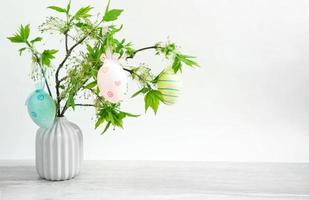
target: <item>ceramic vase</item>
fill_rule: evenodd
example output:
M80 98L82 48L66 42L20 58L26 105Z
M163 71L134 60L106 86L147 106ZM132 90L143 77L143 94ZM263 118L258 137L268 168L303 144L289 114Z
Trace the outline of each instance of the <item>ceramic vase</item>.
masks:
M56 118L54 123L52 127L47 129L42 128L38 129L36 136L36 168L38 173L41 178L48 180L55 181L66 180L71 179L78 175L80 171L83 158L83 138L81 130L77 125L69 121L64 117Z

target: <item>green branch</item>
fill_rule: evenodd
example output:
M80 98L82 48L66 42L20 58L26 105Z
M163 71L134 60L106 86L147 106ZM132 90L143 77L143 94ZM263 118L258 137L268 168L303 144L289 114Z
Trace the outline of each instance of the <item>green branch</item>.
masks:
M26 42L26 43L32 53L36 60L37 65L38 64L42 75L46 86L49 94L53 99L53 96L48 83L45 72L41 63L41 61L35 50L34 50L32 45L27 41Z

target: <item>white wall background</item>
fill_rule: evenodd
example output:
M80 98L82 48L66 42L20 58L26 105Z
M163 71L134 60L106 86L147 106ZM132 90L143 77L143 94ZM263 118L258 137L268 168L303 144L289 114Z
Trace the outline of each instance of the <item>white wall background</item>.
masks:
M126 9L120 20L125 26L123 35L133 42L137 48L166 40L168 36L182 47L186 53L196 55L203 68L194 70L186 70L183 78L184 84L183 95L178 104L172 107L162 106L157 117L150 113L137 119L130 119L126 121L124 130L111 131L102 137L94 128L94 111L82 109L67 115L70 120L79 124L85 135L85 159L164 160L190 160L308 162L309 156L309 2L304 0L193 0L188 1L178 0L112 0L112 7ZM17 46L11 45L5 38L16 30L20 23L30 23L37 34L36 27L52 12L45 9L49 4L64 5L62 0L23 0L1 1L0 24L0 80L1 92L0 115L0 159L33 159L35 132L37 128L31 121L24 105L26 97L33 89L33 83L29 78L30 62L28 56L18 57ZM141 54L135 60L145 61L157 69L163 67L161 60L152 56L150 52ZM104 9L106 1L91 1L73 0L74 7L90 4L96 7L97 11ZM129 101L125 106L130 112L143 113L142 97L136 101ZM47 44L54 48L57 42L49 36Z

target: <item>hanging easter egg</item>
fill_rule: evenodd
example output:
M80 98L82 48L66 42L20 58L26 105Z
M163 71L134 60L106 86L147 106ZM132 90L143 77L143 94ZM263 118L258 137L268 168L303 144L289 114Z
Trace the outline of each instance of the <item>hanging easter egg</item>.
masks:
M163 99L165 104L170 105L174 104L177 100L180 95L182 82L181 84L181 78L179 74L175 74L172 70L166 70L160 74L157 84L158 89L162 94Z
M100 92L100 93L104 98L110 102L115 103L119 102L123 97L126 91L127 87L127 78L125 72L122 68L120 64L116 61L112 59L105 59L104 62L103 66L99 69L97 76L97 82Z
M39 127L44 128L49 128L53 125L55 118L56 111L56 107L54 102L50 95L48 94L41 88L42 89L37 89L32 93L30 95L27 100L26 104L28 109L28 112L30 116L34 123L36 123Z

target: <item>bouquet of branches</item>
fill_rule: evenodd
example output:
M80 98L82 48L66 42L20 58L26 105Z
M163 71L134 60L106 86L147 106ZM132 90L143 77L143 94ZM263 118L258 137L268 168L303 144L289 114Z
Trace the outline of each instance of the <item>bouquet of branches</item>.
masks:
M82 7L75 11L71 10L71 1L65 7L51 6L47 7L55 12L56 16L48 17L44 23L38 27L43 36L30 37L30 25L21 25L15 34L7 38L13 43L19 43L24 46L18 50L21 56L24 52L30 53L32 60L31 78L35 81L42 83L30 96L27 102L29 115L38 126L48 129L53 123L56 117L63 117L68 109L74 109L78 106L95 107L96 113L96 121L95 128L104 125L102 133L106 132L110 126L123 128L123 120L127 117L137 117L137 115L122 111L120 106L125 95L129 95L127 84L128 80L136 81L140 89L131 93L132 98L140 95L144 95L145 111L151 108L156 114L160 103L170 105L175 103L179 95L180 89L180 75L184 66L194 67L198 65L192 56L181 53L178 46L171 42L161 42L142 48L136 49L125 39L116 37L122 29L123 25L118 26L113 24L120 16L123 11L122 9L111 9L109 1L103 14L91 14L93 7L89 6ZM136 54L151 49L158 55L168 60L169 64L163 67L160 73L156 74L145 64L134 66L130 65L130 60L134 58ZM44 41L43 37L49 33L62 38L64 50L44 48L37 48L38 44ZM57 55L62 61L58 64L54 64L54 60ZM84 101L80 102L81 97L85 97ZM61 51L65 55L59 55Z

